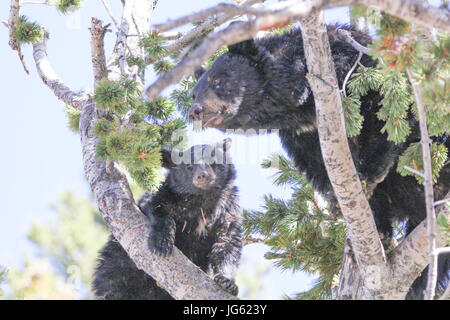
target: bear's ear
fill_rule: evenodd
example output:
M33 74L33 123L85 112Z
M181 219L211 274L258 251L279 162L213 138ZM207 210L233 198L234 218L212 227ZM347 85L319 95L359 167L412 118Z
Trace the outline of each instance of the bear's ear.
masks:
M172 151L172 150L164 148L163 148L160 150L161 154L161 164L163 168L169 169L175 166L174 162L172 160L172 155L171 157Z
M231 53L239 54L243 56L252 57L257 55L258 51L257 47L254 40L250 39L251 40L247 40L228 46L228 51Z
M194 77L197 79L195 80L199 80L202 75L206 72L206 68L205 70L204 68L200 66L200 68L198 68L194 73Z

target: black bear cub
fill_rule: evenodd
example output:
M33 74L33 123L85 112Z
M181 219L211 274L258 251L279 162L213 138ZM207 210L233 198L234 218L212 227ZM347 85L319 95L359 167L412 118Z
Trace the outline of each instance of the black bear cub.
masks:
M154 215L153 232L149 241L150 249L161 255L169 255L175 246L179 249L194 263L206 272L211 268L216 282L233 295L237 295L239 289L234 282L234 275L239 263L242 247L242 212L238 203L237 189L234 185L235 169L229 156L231 140L226 139L214 145L196 145L182 152L161 149L163 167L169 169L165 181L155 194L145 193L137 204L146 216ZM93 289L96 296L101 299L173 299L166 291L157 285L155 280L137 267L114 237L112 236L101 251L93 282Z
M214 127L222 130L233 129L278 129L281 142L298 169L330 203L335 210L336 200L327 173L321 152L317 128L314 98L306 76L308 72L306 65L301 29L294 29L286 34L241 42L230 46L228 51L219 57L208 71L200 70L195 73L198 81L193 91L194 102L189 112L189 118L202 121L202 127ZM413 230L425 217L425 206L423 188L412 176L402 177L396 170L399 157L410 144L420 140L418 124L411 112L408 117L411 132L406 142L397 145L387 139L387 134L381 132L385 123L377 118L383 96L380 92L369 91L361 100L361 113L364 117L363 127L359 136L348 139L355 166L370 195L370 203L378 230L382 234L383 242L389 244L393 236L392 223L396 221L406 221L406 232ZM338 37L337 29L342 28L351 32L356 41L366 46L371 42L371 37L348 26L333 25L328 27L328 34L339 87L343 87L344 79L358 59L358 52L350 45ZM441 171L439 179L435 185L435 200L442 199L450 188L450 166L448 162ZM439 289L445 288L450 270L450 255L441 255L440 260ZM410 298L422 298L423 285L426 281L426 272L413 286ZM377 62L364 54L360 62L367 67L374 67ZM435 138L450 149L450 141L446 134Z

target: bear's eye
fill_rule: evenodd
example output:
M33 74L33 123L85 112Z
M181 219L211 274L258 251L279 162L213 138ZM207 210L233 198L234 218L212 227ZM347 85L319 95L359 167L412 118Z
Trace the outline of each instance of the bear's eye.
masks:
M192 99L195 100L196 96L194 92L192 95Z

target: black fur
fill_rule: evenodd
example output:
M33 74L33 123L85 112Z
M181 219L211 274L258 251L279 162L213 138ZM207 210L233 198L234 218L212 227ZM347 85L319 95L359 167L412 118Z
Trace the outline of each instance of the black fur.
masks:
M237 189L234 185L235 175L235 168L230 162L228 154L230 143L229 138L214 146L208 145L195 146L182 153L172 153L167 150L162 150L163 164L169 170L165 182L154 195L146 193L139 201L138 205L144 214L154 216L153 234L149 240L149 247L158 254L166 255L171 253L174 245L179 249L194 263L206 272L211 266L216 282L232 294L237 295L238 289L234 282L234 275L239 263L242 246L241 238L242 220L242 213L238 203ZM98 298L109 299L171 299L170 295L156 284L155 280L137 268L117 241L112 236L101 252L93 283L94 292ZM176 164L182 158L184 162Z
M334 208L336 201L322 158L316 125L314 100L306 76L307 72L301 30L296 29L283 35L269 37L254 41L245 41L229 47L229 51L218 58L210 69L203 73L194 90L194 108L203 112L190 115L192 119L203 120L204 127L215 127L221 129L278 129L282 144L300 171L305 173L316 189L324 195ZM413 177L402 177L396 171L398 157L411 143L420 140L418 125L413 115L409 114L409 121L412 131L406 142L397 145L387 140L387 135L380 132L385 123L376 118L382 97L379 92L371 91L362 98L361 112L364 117L364 124L359 136L349 139L352 156L357 170L368 191L377 226L385 244L389 243L393 234L392 222L397 221L407 221L407 231L411 230L425 218L425 210L423 188ZM340 89L347 74L357 59L358 52L347 43L338 39L336 31L340 27L351 31L354 39L363 45L370 43L370 37L347 26L329 26L328 33ZM442 169L435 191L435 199L441 199L450 188L450 164ZM450 258L441 259L440 287L447 283ZM376 62L365 54L360 62L365 66L375 66ZM441 141L449 148L450 140L440 136ZM409 298L421 298L416 293ZM412 285L416 288L423 279ZM410 292L415 293L421 291L417 289Z

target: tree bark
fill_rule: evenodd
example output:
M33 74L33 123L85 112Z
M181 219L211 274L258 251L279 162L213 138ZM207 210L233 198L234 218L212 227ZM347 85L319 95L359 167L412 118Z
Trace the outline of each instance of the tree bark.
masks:
M383 247L379 238L372 212L363 190L351 156L346 134L341 98L329 44L327 31L322 12L311 14L301 20L305 53L308 69L307 78L311 86L315 101L317 123L322 154L328 174L341 210L345 219L354 257L365 283L358 298L369 299L379 295L379 282L386 271L386 259Z

